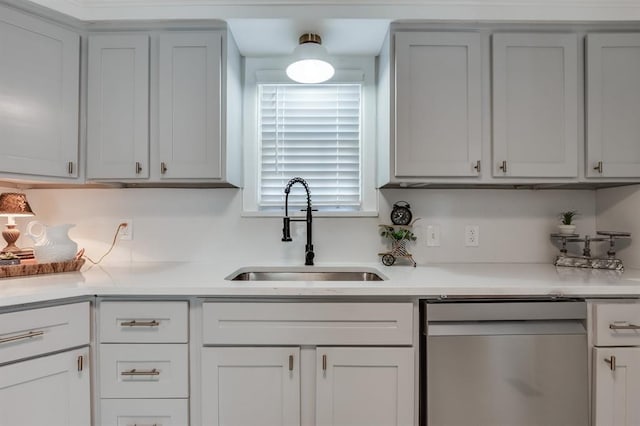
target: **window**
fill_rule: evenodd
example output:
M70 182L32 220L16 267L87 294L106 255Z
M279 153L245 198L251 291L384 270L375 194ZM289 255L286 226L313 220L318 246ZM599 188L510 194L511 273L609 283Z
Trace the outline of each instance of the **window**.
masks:
M328 210L359 210L361 206L360 147L361 137L361 84L328 84L310 85L288 84L260 84L258 88L259 108L258 114L260 162L260 186L258 194L258 205L260 209L280 209L284 202L283 188L292 177L301 176L308 182L312 192L313 206ZM306 205L306 197L303 191L292 191L289 198L289 205Z
M334 62L336 73L328 83L310 85L293 83L285 75L288 58L244 58L243 110L244 184L242 195L244 216L278 216L283 214L286 183L293 177L301 177L309 183L313 207L318 209L317 216L377 216L377 190L375 185L376 155L376 116L375 57L337 57ZM289 197L290 206L306 206L306 197L301 185L294 185ZM295 209L288 210L291 215L302 214Z

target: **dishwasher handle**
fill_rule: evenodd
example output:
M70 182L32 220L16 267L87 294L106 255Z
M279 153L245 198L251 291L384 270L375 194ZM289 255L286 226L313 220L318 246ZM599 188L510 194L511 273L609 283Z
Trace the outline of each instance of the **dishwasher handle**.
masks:
M502 335L586 335L586 330L584 322L580 320L554 320L550 321L538 320L530 321L480 321L476 322L470 321L428 322L426 332L427 336L479 336Z

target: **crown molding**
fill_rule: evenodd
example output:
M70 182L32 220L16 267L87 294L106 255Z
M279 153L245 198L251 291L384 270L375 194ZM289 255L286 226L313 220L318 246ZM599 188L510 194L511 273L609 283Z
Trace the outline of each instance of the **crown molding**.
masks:
M299 18L313 16L320 19L341 18L359 18L400 20L405 19L487 21L579 21L583 22L602 21L640 21L640 2L636 0L30 0L32 2L84 21L160 19L231 19L254 18Z

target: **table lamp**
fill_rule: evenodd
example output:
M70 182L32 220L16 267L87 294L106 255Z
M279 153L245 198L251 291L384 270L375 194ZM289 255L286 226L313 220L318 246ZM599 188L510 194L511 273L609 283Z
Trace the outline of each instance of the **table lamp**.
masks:
M15 244L20 235L20 231L16 228L15 221L15 217L24 217L33 216L34 214L26 198L26 195L22 193L2 193L0 196L0 216L7 217L8 223L6 227L1 233L7 244L1 251L2 253L7 252L19 252L20 250Z

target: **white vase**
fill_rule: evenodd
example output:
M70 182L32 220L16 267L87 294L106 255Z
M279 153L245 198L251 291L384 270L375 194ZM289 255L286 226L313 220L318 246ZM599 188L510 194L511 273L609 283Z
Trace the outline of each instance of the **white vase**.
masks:
M559 233L562 234L574 234L576 229L576 225L570 225L560 224L559 226L558 224Z

